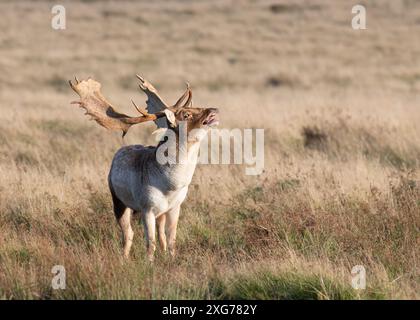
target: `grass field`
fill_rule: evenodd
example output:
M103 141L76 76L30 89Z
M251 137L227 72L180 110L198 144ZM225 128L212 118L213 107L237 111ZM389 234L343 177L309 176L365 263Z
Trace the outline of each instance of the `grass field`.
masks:
M367 9L367 30L351 29L352 1L156 1L152 3L128 1L60 1L67 8L66 30L52 30L51 23L53 1L0 1L0 189L0 298L9 299L358 299L419 299L420 152L420 3L416 1L369 0L364 2ZM108 131L87 120L82 111L69 103L77 98L68 86L67 79L91 76L102 83L104 95L126 113L134 115L130 99L143 106L145 96L137 89L136 72L154 83L166 101L175 101L182 91L186 80L192 84L195 105L220 107L222 128L265 128L265 171L260 176L247 176L243 165L199 165L181 213L177 239L178 255L174 261L158 252L152 268L146 260L142 226L136 222L132 259L123 261L120 232L114 217L106 179L113 155L123 143L120 134ZM125 144L153 144L153 125L135 126L125 138ZM362 264L366 270L366 290L354 290L351 285L351 268ZM66 290L52 290L53 265L63 265L66 270Z

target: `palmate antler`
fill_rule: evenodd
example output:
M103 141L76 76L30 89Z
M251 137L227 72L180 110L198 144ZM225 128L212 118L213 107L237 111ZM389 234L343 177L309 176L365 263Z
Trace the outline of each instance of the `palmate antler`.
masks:
M152 84L139 75L137 74L136 76L140 81L139 87L148 97L146 101L147 108L147 112L155 114L156 113L168 109L174 112L178 110L189 106L192 102L192 92L188 82L186 83L187 87L184 93L173 106L168 106L159 95L157 91ZM167 126L165 119L157 119L155 122L159 128L166 128ZM183 105L182 103L186 97L188 97L185 103Z
M101 88L101 84L93 79L89 79L80 81L76 78L74 84L70 79L69 83L71 87L80 97L80 101L73 101L72 104L77 104L86 110L86 115L90 115L92 119L104 127L111 130L122 130L124 136L132 125L145 122L152 121L165 116L164 112L160 110L154 113L150 113L145 110L142 110L133 103L137 110L142 116L138 117L133 117L117 112L113 106L105 99L100 90ZM157 99L153 104L157 104ZM160 100L162 104L164 102Z
M163 100L159 95L157 91L152 84L139 75L137 73L136 77L140 80L139 88L144 92L145 92L148 98L146 102L147 106L147 111L151 113L155 113L163 110L167 108L175 112L178 109L187 107L191 104L192 100L192 92L190 86L188 82L186 83L187 87L184 93L177 101L173 106L169 107ZM182 105L183 100L188 96L188 100Z
M137 77L140 81L139 87L144 91L147 96L146 102L147 106L146 110L140 108L132 101L133 105L141 115L140 117L132 117L116 111L114 107L104 97L100 91L101 87L100 83L90 78L86 80L80 81L76 78L74 84L70 79L69 83L71 87L80 97L80 101L73 101L72 104L77 104L86 110L86 114L91 116L91 118L104 127L111 130L122 130L124 136L132 125L150 121L154 121L160 127L167 127L167 122L164 117L190 105L192 98L192 92L187 82L187 90L173 106L168 106L162 99L153 85L137 74ZM184 104L181 103L187 98Z

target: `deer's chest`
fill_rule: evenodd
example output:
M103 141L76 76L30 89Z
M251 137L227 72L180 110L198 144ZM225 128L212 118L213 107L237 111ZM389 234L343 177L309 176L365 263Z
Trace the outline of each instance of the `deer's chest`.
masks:
M153 189L149 190L149 194L147 203L145 206L147 210L152 210L156 216L169 210L173 209L182 204L186 197L188 190L188 185L179 189L171 191L164 193L158 189Z

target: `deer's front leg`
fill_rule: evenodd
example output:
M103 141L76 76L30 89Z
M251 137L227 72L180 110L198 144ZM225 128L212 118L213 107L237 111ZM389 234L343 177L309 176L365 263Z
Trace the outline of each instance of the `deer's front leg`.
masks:
M173 258L175 255L175 245L177 226L180 210L180 205L168 211L166 215L166 234L168 241L169 252Z
M149 210L143 214L143 224L144 228L147 247L147 256L149 260L149 261L153 261L154 257L154 252L156 248L156 234L155 236L156 228L156 219L154 213L150 210Z
M166 251L167 249L167 243L165 231L166 219L166 213L162 214L155 220L157 220L158 234L160 247L162 251Z

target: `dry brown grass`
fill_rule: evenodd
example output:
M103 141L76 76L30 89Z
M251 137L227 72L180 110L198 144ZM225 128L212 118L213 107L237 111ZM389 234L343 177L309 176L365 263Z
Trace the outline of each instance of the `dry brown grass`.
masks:
M321 299L390 298L419 298L420 144L420 44L417 40L420 29L420 5L415 1L371 1L367 4L368 30L358 32L351 29L351 6L348 1L237 1L233 7L222 1L136 3L132 2L63 1L67 11L67 30L55 31L50 28L51 2L38 1L0 2L0 109L0 298L12 298L317 298ZM243 167L209 165L198 168L181 216L178 239L179 255L175 261L159 255L153 269L145 262L141 227L137 225L132 261L124 262L121 258L120 234L113 217L106 179L112 156L121 145L120 137L88 122L80 111L68 103L76 98L65 82L69 78L92 76L102 82L106 96L132 115L129 99L144 100L136 88L135 73L140 73L153 82L168 100L173 101L183 89L183 81L188 79L194 88L194 104L220 107L223 128L265 128L265 173L256 177L245 176ZM357 264L365 265L367 272L367 289L358 293L350 287L350 269ZM51 289L51 267L57 264L65 265L67 273L67 290ZM151 125L133 128L125 142L151 144Z

